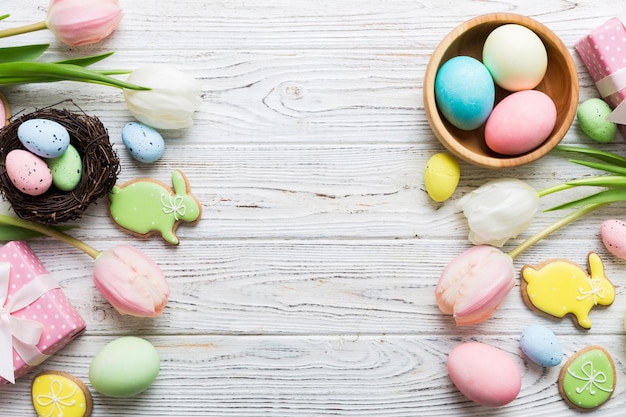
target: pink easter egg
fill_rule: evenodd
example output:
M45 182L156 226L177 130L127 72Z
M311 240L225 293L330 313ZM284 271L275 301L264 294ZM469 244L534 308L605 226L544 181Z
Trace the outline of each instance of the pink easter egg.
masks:
M17 189L26 194L33 196L41 195L49 189L52 183L52 174L45 161L37 156L25 150L16 149L9 152L6 157L5 166L9 179Z
M507 353L493 346L477 342L468 342L457 346L449 354L447 365L450 378L459 391L469 399L479 404L491 407L499 407L507 404L517 398L521 389L521 373L518 366Z
M487 146L495 152L506 155L519 155L534 149L548 138L554 129L556 122L557 113L555 104L549 96L537 90L525 90L511 94L503 99L496 105L488 119L485 128L485 138Z
M612 219L603 222L600 229L600 233L602 241L607 250L618 258L626 259L626 222L620 220Z

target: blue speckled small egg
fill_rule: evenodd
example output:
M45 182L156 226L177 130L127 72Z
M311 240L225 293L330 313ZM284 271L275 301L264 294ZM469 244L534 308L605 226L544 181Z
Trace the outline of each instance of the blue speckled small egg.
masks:
M445 62L437 73L434 86L436 103L444 118L453 125L462 130L472 130L481 126L488 118L493 108L495 100L495 84L487 68L477 59L467 56L457 56Z
M521 349L527 357L537 364L544 367L551 367L559 365L562 361L563 357L563 352L560 344L553 332L545 326L539 325L529 325L523 332L520 339Z
M152 163L156 161L163 155L165 144L164 140L160 133L150 126L135 122L131 122L126 124L122 130L122 139L125 146L133 158L143 163Z
M70 136L67 130L60 124L54 121L45 119L30 119L20 124L17 131L18 138L24 147L34 154L44 158L56 158L63 154L66 150L70 143Z
M55 187L62 191L68 192L74 190L80 182L82 175L82 160L78 151L70 144L64 154L59 157L47 160L47 162L52 174L52 182Z

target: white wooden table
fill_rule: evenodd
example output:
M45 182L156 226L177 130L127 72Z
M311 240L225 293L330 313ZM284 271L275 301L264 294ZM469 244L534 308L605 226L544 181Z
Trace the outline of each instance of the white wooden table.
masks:
M136 245L159 262L171 282L172 297L162 317L153 320L119 316L102 298L92 284L92 259L70 247L45 238L30 243L48 269L62 276L62 287L87 323L88 331L38 368L64 370L88 381L88 367L102 345L122 335L137 335L152 341L161 355L161 373L151 389L132 399L111 399L94 393L94 416L525 416L577 416L560 398L556 383L560 367L545 370L529 362L520 352L519 335L531 323L543 323L557 334L567 356L588 345L601 344L610 351L617 365L618 382L614 397L597 412L605 416L623 416L626 399L626 360L624 328L626 263L608 255L598 236L600 222L609 218L625 218L624 205L611 206L554 234L516 259L516 267L560 256L585 265L587 252L594 249L604 257L607 275L617 286L617 300L611 308L592 311L593 329L587 332L576 329L569 319L558 322L538 316L523 305L518 284L495 315L483 324L459 328L436 308L433 291L440 272L453 257L468 247L466 224L455 205L457 199L488 179L517 176L538 189L592 173L568 163L566 154L556 152L528 166L492 172L461 163L462 177L457 193L446 204L431 203L424 189L422 172L429 156L443 149L428 127L422 100L423 77L431 52L448 32L467 19L488 12L511 12L527 15L549 26L570 48L579 70L581 101L598 94L572 45L581 37L613 16L626 18L626 8L621 0L586 1L544 0L491 1L391 0L306 1L302 0L189 0L167 1L120 0L126 16L118 30L103 43L83 48L64 47L45 31L3 40L2 45L51 42L50 59L116 50L116 54L98 66L131 69L147 63L172 63L203 82L203 103L191 129L162 132L167 141L165 157L151 167L132 161L121 143L120 131L131 118L118 89L72 83L2 87L15 112L30 111L68 98L104 122L123 163L119 182L146 176L168 182L172 169L183 169L204 209L200 224L178 228L182 244L170 248L158 238L139 240L118 230L107 217L106 201L90 208L73 234L102 250L123 242ZM446 373L446 356L455 345L468 340L482 341L507 350L522 370L523 386L519 398L501 409L489 409L470 402L455 389ZM29 399L32 371L13 386L0 386L0 416L34 416ZM1 27L43 20L48 3L44 0L3 1L0 12L13 14ZM556 220L563 213L541 213L522 238ZM563 143L590 144L574 123ZM626 154L623 138L601 148ZM544 209L568 197L556 196L541 201Z

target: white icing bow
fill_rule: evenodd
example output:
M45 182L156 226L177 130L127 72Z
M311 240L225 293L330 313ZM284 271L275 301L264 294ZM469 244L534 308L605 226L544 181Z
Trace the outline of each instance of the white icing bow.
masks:
M11 383L15 383L13 360L13 348L28 366L36 366L48 357L38 350L37 346L43 330L43 325L36 321L13 316L12 313L20 310L31 304L51 289L58 288L58 284L48 275L40 275L29 282L10 297L8 295L11 264L7 262L0 262L0 376Z
M186 207L184 204L184 200L182 196L175 196L169 195L169 201L165 201L165 195L161 193L161 202L163 206L163 212L167 214L173 214L176 221L180 220L186 213Z
M577 379L585 382L585 384L581 387L576 388L576 392L580 394L586 390L589 389L589 394L593 395L597 394L595 388L608 393L612 392L612 389L608 389L601 386L607 382L607 375L603 372L594 370L593 362L589 361L582 364L580 369L583 374L582 376L576 374L570 369L566 370L570 375Z
M73 390L68 394L64 396L61 396L63 388L63 384L58 380L52 379L50 383L50 394L41 394L34 397L37 404L43 407L47 407L52 406L49 413L44 417L52 417L57 412L56 416L63 417L63 407L72 407L77 404L75 400L70 400L78 390L77 386L72 386Z
M578 289L581 295L576 298L579 302L588 298L593 297L593 301L594 305L598 305L597 298L603 299L605 295L605 289L602 285L602 279L597 277L595 278L589 278L588 280L590 287L590 291L585 291L581 288Z

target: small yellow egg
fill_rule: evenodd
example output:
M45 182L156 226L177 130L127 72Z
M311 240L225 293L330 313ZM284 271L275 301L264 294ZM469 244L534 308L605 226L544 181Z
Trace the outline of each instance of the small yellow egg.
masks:
M445 153L437 153L432 156L427 163L424 174L424 181L427 193L435 202L442 202L450 198L456 189L460 178L460 168L458 162L452 155Z

